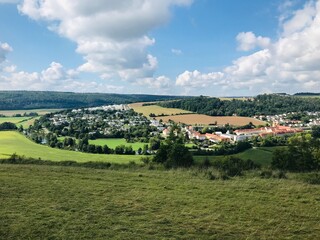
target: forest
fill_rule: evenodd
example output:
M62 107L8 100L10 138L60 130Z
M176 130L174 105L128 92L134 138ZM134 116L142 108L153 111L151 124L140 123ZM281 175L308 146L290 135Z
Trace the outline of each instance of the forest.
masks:
M74 108L98 106L104 105L119 104L124 104L136 102L144 102L157 101L181 98L181 96L148 95L130 94L99 93L82 93L64 92L42 91L0 91L0 110L5 110L38 109L43 108L49 109L60 108Z
M176 101L169 101L158 103L161 107L177 108L208 115L215 116L230 116L234 115L243 116L266 115L273 115L294 112L303 112L305 111L316 112L320 111L320 98L304 98L295 96L274 94L266 94L262 95L259 95L251 99L243 100L231 99L233 100L221 100L218 98L214 98L202 96L178 100Z

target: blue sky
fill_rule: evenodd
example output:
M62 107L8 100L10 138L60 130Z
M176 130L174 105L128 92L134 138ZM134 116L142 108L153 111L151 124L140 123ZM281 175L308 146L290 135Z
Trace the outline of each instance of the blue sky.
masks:
M262 93L281 92L293 93L301 91L320 91L320 2L315 0L190 0L97 0L93 1L83 0L69 2L64 0L23 0L0 0L0 90L43 90L89 92L141 93L158 94L226 96L250 96Z

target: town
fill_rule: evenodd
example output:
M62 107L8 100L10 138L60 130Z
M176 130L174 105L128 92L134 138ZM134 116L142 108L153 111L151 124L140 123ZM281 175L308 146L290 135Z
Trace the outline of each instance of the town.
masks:
M155 118L143 116L141 113L137 113L126 104L120 104L78 109L65 110L61 112L48 114L36 121L33 126L23 130L24 134L36 142L58 148L65 148L71 150L98 153L115 153L114 149L104 151L96 150L88 140L105 139L125 139L128 145L135 143L139 143L143 144L139 149L120 152L116 152L121 154L132 153L138 154L147 153L151 154L159 148L161 141L165 140L173 130L175 135L180 134L186 144L194 149L211 151L216 151L221 144L227 144L235 145L239 142L244 141L251 141L254 137L258 142L265 138L280 137L287 137L305 131L310 130L312 125L319 125L319 112L307 112L303 115L308 117L308 121L303 123L301 120L290 120L296 113L285 114L273 116L254 116L257 118L268 121L265 126L258 126L250 125L241 127L231 126L201 126L197 125L195 126L171 122L164 122ZM145 150L141 151L144 146Z

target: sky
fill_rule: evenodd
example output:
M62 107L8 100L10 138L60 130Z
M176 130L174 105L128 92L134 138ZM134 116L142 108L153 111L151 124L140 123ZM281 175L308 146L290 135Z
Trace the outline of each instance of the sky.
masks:
M0 0L0 90L29 90L122 93L176 95L237 96L252 96L264 93L273 93L320 92L320 0L124 0L79 0L75 1L57 0Z

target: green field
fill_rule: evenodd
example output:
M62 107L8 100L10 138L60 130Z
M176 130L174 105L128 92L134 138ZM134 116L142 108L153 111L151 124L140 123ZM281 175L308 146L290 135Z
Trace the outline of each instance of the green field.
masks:
M26 157L39 158L46 160L60 161L67 160L73 160L78 162L95 161L103 161L113 163L128 163L131 161L140 162L140 156L132 155L117 155L91 154L72 151L56 149L57 148L50 148L50 147L37 144L28 139L20 133L13 131L2 131L0 134L0 158L7 158L14 153L21 155L25 155Z
M139 148L143 149L144 145L149 144L147 143L138 142L132 143L127 143L125 139L117 138L109 138L107 139L103 139L89 140L89 144L100 145L100 146L107 145L109 148L114 149L119 145L132 146L133 150L138 150Z
M10 122L16 124L18 124L19 123L27 120L31 118L29 117L0 117L0 124L4 122Z
M261 164L261 166L268 166L271 164L272 158L272 154L274 150L281 148L282 147L263 147L259 148L253 148L237 154L231 155L232 156L238 157L244 160L249 159L253 160L256 164L257 163ZM194 157L196 161L196 162L200 163L201 162L206 158L210 160L210 161L214 161L214 160L223 158L226 156L196 156Z
M99 170L79 168L26 165L9 165L1 164L0 169L0 194L1 198L0 219L0 235L2 239L317 239L320 235L320 185L308 185L295 180L281 179L261 179L257 177L237 178L228 181L216 180L212 181L188 171L108 170Z
M34 112L38 113L40 115L44 115L48 113L55 112L63 110L64 109L32 109L28 110L0 110L0 114L2 114L6 116L12 116L16 114L20 114L23 115L25 113L30 114L28 113Z

